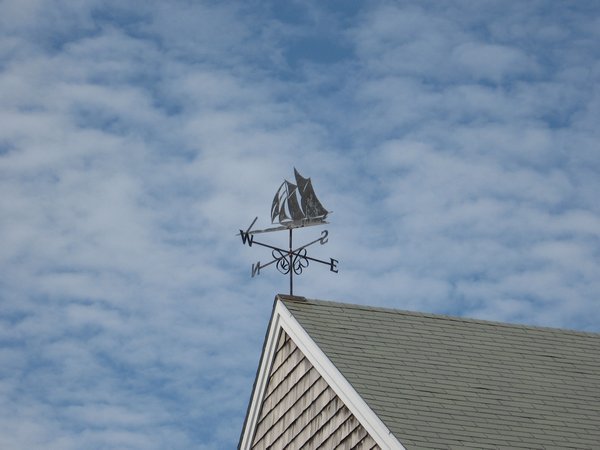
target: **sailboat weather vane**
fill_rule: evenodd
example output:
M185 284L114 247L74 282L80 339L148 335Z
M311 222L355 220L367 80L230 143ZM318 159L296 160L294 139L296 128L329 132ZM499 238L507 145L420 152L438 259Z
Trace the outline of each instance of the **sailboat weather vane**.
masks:
M248 228L239 232L243 244L250 247L257 245L271 249L272 260L264 264L259 261L252 265L252 277L259 275L261 270L273 264L283 274L289 274L290 295L293 295L293 276L301 274L311 261L329 266L331 272L338 273L337 260L332 258L327 261L307 256L307 248L317 242L324 246L328 241L328 230L323 230L320 237L308 243L296 248L293 247L293 230L297 228L327 224L326 218L331 212L326 210L319 201L313 189L311 179L302 177L294 167L296 185L286 180L281 184L274 197L271 208L271 223L279 225L274 227L258 230L251 229L259 218L254 219ZM281 248L254 240L255 234L272 232L288 230L289 236L289 245L287 249Z

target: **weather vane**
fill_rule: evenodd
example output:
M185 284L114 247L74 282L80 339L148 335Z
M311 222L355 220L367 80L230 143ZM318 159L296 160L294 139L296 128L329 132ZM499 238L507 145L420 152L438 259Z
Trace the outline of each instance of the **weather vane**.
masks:
M251 230L258 219L257 216L245 231L240 229L241 242L251 247L257 245L271 249L272 260L265 264L259 262L252 264L251 277L259 275L261 270L273 264L283 274L289 274L290 290L290 295L293 295L293 276L301 274L311 261L327 265L333 273L338 273L337 260L332 258L326 261L311 257L307 255L307 248L317 242L324 246L328 241L328 230L323 230L320 237L308 243L294 249L293 244L293 229L298 228L327 224L326 217L331 213L323 207L314 192L310 178L303 178L294 167L296 185L285 179L276 193L271 206L271 223L280 225L274 227L258 230ZM282 230L289 230L289 248L285 249L254 240L255 234L273 232Z

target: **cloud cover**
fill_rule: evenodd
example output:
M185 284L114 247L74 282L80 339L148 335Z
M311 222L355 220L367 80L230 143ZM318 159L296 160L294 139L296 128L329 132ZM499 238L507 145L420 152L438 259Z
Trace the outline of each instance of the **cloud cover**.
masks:
M317 2L145 2L9 0L0 3L0 388L0 447L19 449L52 448L180 448L227 449L237 443L274 295L287 289L286 279L271 269L250 280L250 263L268 256L241 246L234 233L255 218L266 225L271 195L294 166L312 179L325 206L333 211L329 243L315 254L340 259L339 275L313 265L297 282L298 295L507 321L599 331L600 257L599 148L600 90L600 9L595 2L560 3L550 2L332 2L325 6ZM297 239L314 239L316 231L302 230Z

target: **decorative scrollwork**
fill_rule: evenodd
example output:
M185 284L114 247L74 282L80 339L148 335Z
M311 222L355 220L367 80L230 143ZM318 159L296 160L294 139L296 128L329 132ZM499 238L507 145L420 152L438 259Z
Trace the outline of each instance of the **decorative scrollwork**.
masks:
M272 255L276 263L276 267L279 272L283 274L289 274L292 269L295 275L300 275L304 269L308 267L309 261L307 257L307 249L302 249L296 253L293 253L292 264L290 264L289 252L285 252L281 250L273 250Z
M290 295L293 295L293 281L294 275L301 275L312 261L329 266L331 272L338 273L338 261L332 258L328 261L322 260L308 255L307 248L317 243L323 245L328 242L328 230L321 231L321 237L314 240L294 249L292 238L292 232L293 228L287 225L264 230L260 230L250 231L256 219L255 219L246 231L241 229L239 234L242 239L242 243L251 247L255 245L270 248L273 259L266 263L257 262L252 264L251 276L254 277L261 274L262 270L269 266L274 265L279 272L284 275L289 275ZM254 240L254 234L261 232L277 231L281 229L289 229L289 250ZM302 222L301 226L305 226L316 225L317 223L308 223Z
M273 250L272 253L273 258L277 261L276 267L279 272L283 274L288 274L291 269L290 264L287 253L280 250Z
M300 275L303 271L304 268L308 267L310 261L306 257L308 251L304 248L296 254L294 254L293 263L293 270L296 275Z

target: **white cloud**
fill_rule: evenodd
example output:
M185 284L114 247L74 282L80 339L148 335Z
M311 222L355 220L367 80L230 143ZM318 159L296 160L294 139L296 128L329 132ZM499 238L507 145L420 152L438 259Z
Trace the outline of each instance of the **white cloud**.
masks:
M536 73L535 63L530 60L525 53L518 49L500 45L468 42L458 45L452 49L452 58L458 65L466 71L465 75L471 79L498 82L504 81L508 77Z
M274 294L287 289L287 279L271 269L250 280L250 263L270 257L259 249L242 247L235 233L258 215L260 225L267 225L271 198L283 177L292 177L292 166L313 179L320 198L332 214L328 245L314 247L315 256L340 259L339 275L313 263L295 285L301 295L429 311L597 330L600 211L598 207L598 82L597 17L585 11L547 13L536 7L503 4L415 7L380 4L349 11L328 11L315 2L294 21L275 7L177 2L143 2L127 5L98 2L7 2L0 5L0 234L4 237L0 254L0 398L0 446L8 448L231 448L237 441ZM309 38L315 43L328 41L341 52L329 62L315 46L296 47ZM314 239L315 229L298 231L297 242ZM263 239L285 245L285 236L270 235Z

